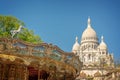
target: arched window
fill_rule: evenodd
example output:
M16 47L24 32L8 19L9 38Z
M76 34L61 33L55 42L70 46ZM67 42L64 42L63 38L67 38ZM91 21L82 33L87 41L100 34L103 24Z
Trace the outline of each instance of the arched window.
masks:
M102 52L102 54L105 54L105 52Z
M94 45L92 43L92 48L94 48Z
M91 54L89 54L88 57L89 61L91 58Z
M85 46L84 44L84 48L85 50Z

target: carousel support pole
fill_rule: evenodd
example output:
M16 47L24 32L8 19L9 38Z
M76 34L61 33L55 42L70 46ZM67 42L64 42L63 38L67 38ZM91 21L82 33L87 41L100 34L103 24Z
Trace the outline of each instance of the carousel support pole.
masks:
M39 80L40 76L40 66L38 64L38 80Z
M28 76L27 71L28 73L27 66L25 66L24 78L24 80L28 80Z
M64 73L64 80L66 80L66 70Z

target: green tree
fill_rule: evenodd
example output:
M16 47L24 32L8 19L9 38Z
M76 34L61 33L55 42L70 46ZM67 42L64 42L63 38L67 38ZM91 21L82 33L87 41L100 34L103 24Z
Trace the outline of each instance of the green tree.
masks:
M11 16L6 16L0 15L0 37L5 38L11 38L11 34L10 31L13 30L17 30L18 29L20 25L25 26L24 22L21 21L15 17ZM23 28L20 32L21 33L16 34L14 37L14 38L18 38L25 41L35 43L41 43L42 42L41 38L37 35L36 36L32 30L28 30L27 28Z

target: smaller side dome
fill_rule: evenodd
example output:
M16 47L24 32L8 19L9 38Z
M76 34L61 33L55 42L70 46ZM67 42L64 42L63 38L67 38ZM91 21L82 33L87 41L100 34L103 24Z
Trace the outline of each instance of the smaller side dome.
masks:
M104 43L104 38L105 37L101 36L101 42L99 46L100 50L101 49L107 50L107 46L105 42Z
M75 44L73 45L72 52L75 53L78 51L80 46L78 42L78 37L76 37Z

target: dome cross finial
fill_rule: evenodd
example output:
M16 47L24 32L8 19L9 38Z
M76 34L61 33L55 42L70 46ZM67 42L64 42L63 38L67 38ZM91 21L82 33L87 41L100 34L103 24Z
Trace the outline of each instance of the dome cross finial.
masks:
M76 35L76 42L78 42L78 37Z
M105 37L101 36L101 42L104 42L104 38Z
M88 27L91 27L91 20L89 16L88 19Z

